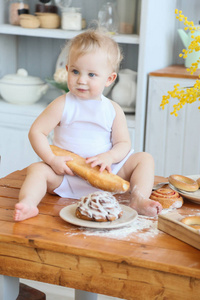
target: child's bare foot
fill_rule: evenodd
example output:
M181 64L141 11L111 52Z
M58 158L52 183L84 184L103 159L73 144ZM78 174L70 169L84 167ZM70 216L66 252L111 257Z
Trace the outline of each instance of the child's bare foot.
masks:
M146 198L135 188L134 188L132 192L130 206L138 212L138 214L153 217L159 214L162 210L162 206L159 202Z
M148 199L144 199L137 201L139 200L135 199L131 202L130 206L138 212L138 214L139 214L152 217L156 216L156 215L162 211L162 206L159 202L152 200Z
M20 202L15 205L14 218L15 221L20 221L36 216L38 213L39 212L37 207L35 206L30 205L29 203Z

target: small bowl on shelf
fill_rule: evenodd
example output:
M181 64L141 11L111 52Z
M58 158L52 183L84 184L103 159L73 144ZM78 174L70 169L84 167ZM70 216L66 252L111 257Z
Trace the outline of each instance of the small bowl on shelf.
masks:
M58 14L52 13L43 13L37 12L36 15L38 18L40 22L40 26L41 28L52 29L56 29L60 27L60 22L61 24L60 17Z
M40 22L37 16L32 15L28 14L22 14L19 16L20 22L20 26L24 28L28 28L33 29L40 27Z

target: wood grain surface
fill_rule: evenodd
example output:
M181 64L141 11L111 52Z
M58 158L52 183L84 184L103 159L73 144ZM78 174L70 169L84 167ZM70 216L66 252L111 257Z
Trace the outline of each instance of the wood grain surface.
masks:
M158 228L163 231L175 237L200 250L200 230L197 230L187 225L182 223L181 220L183 218L180 214L175 211L174 213L170 213L158 216Z
M155 235L145 235L145 230L134 232L125 237L107 237L103 235L86 235L87 230L67 223L59 217L59 212L63 207L75 203L75 200L46 194L39 205L39 216L20 222L13 222L13 208L18 199L19 190L27 170L15 172L0 180L0 274L29 279L88 291L126 299L199 299L200 291L200 251L184 242L161 231ZM185 201L184 206L177 211L184 216L195 214L200 214L200 205ZM117 195L119 202L124 204L129 202L129 194ZM166 181L166 178L156 177L155 182ZM156 217L150 219L156 221Z
M151 76L167 77L178 78L196 79L198 79L200 74L200 70L198 68L197 71L192 75L191 76L190 72L188 72L186 67L183 65L172 65L165 68L154 71L149 74Z

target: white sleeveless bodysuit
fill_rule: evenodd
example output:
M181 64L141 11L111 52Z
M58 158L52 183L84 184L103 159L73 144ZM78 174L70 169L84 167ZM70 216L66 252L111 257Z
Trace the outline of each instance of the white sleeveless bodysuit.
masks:
M112 148L112 126L116 113L114 107L109 99L102 95L101 100L81 100L69 92L66 95L65 105L62 117L59 125L54 130L54 137L53 144L63 149L66 149L75 153L85 158L93 156L107 151ZM86 181L76 176L64 175L63 181L59 187L54 190L55 193L62 197L78 199L83 196L85 196L98 190L99 189L93 187ZM122 161L111 166L113 174L116 174L128 158L133 153L133 149Z

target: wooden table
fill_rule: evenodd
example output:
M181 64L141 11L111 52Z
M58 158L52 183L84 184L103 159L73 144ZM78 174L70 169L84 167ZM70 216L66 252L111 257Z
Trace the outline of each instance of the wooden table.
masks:
M62 220L59 216L59 211L65 206L74 203L75 201L47 194L39 205L40 212L38 216L18 223L13 221L13 209L18 197L19 191L25 175L26 170L15 172L0 180L0 274L2 274L2 282L14 284L16 278L24 278L59 285L90 292L104 294L125 299L182 299L200 299L200 251L193 247L161 231L153 235L148 235L148 229L134 232L125 237L111 237L103 235L87 234L88 230L74 226ZM186 202L179 212L184 215L200 213L200 206L191 202ZM120 195L119 200L123 204L128 202L129 195ZM166 179L157 177L155 181L161 181ZM151 222L157 220L151 218Z

